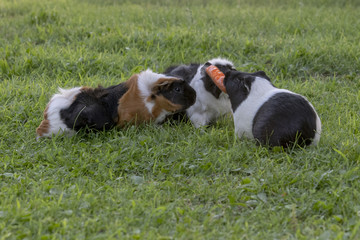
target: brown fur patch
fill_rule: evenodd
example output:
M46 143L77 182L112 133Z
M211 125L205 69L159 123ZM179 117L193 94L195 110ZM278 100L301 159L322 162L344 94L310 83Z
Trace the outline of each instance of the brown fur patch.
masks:
M152 110L152 114L155 119L159 116L162 111L165 110L168 112L175 112L181 109L182 107L181 105L175 104L170 101L164 97L162 96L156 96L155 103L155 104Z
M122 97L119 101L118 112L118 118L117 125L122 127L128 124L139 124L147 122L154 120L165 110L169 112L175 112L181 109L183 107L180 105L174 104L163 96L157 95L160 90L168 89L173 81L179 81L175 78L161 78L156 82L151 90L150 96L147 96L146 101L155 103L153 108L151 113L150 113L144 102L145 98L141 97L140 92L138 86L138 75L133 75L126 83L129 89Z
M134 124L138 124L149 121L153 118L152 117L145 105L143 99L140 95L140 92L138 88L138 75L133 75L126 83L127 87L129 88L127 92L120 98L118 108L118 116L119 118L117 124L119 126L124 126L129 123Z
M79 89L82 91L88 91L93 89L93 88L85 86L84 86Z
M49 132L50 124L49 120L48 119L48 112L47 114L50 102L46 107L44 111L43 117L44 115L44 120L41 122L39 126L36 130L36 132L38 136L42 136L47 133Z

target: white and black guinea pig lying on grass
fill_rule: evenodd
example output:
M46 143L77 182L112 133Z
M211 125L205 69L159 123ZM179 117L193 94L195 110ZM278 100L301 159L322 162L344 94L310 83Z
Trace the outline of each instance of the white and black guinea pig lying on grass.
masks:
M296 144L303 146L312 144L315 145L319 142L321 131L321 123L319 117L311 103L304 97L300 95L284 89L279 89L272 85L268 76L262 71L252 73L248 73L232 70L225 72L225 75L214 66L210 66L207 71L217 85L222 86L229 96L232 108L236 135L240 137L245 137L258 140L262 145L287 147Z
M184 79L187 82L196 90L196 103L190 107L186 111L172 116L176 120L186 117L190 120L195 127L199 127L213 123L220 117L228 113L231 113L231 104L228 95L223 93L214 83L205 71L206 67L213 65L217 66L222 71L234 69L233 63L226 59L214 58L203 64L196 63L185 65L172 66L165 70L164 74Z
M127 124L139 124L149 122L161 123L167 116L186 109L195 103L196 93L193 89L187 82L181 79L152 72L151 70L147 70L135 75L134 75L127 81L118 85L106 88L100 87L95 88L79 87L66 90L62 89L52 97L44 112L44 119L36 130L37 137L50 137L54 134L63 133L70 135L81 129L89 129L104 130L109 129L115 126L123 126Z

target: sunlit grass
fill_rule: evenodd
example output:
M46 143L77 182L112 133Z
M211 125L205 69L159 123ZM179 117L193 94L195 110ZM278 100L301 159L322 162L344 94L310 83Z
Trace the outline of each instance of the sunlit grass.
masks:
M360 149L359 145L360 107L360 40L359 3L355 1L200 1L102 1L38 1L15 1L5 0L0 2L0 233L0 239L317 239L356 239L360 237ZM42 113L51 96L60 87L111 85L124 81L133 74L148 68L161 72L170 65L181 63L202 62L217 56L229 58L242 71L264 70L276 86L302 94L314 105L322 120L323 130L319 146L288 151L272 150L258 146L252 141L236 139L230 115L209 128L195 129L189 124L155 126L151 125L86 134L82 132L71 138L60 136L50 139L35 140L35 130L42 118Z

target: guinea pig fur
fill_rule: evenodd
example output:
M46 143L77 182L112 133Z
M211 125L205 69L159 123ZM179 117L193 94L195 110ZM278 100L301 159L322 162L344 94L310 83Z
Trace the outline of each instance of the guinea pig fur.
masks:
M164 74L181 78L190 84L190 86L194 88L196 92L196 103L180 114L185 115L192 123L196 127L207 125L215 121L220 117L231 112L231 104L228 95L222 92L213 82L205 71L205 68L210 65L215 65L222 71L234 69L233 63L226 59L214 58L203 64L199 64L195 63L187 65L182 65L169 67L164 73ZM174 115L176 119L180 116Z
M128 123L133 124L138 124L152 121L159 124L168 115L184 110L193 104L196 98L196 92L184 81L178 78L170 77L147 70L131 77L130 79L123 83L106 88L100 87L96 88L80 87L67 90L59 89L59 93L53 96L47 106L44 112L44 119L36 131L38 137L50 137L54 134L63 133L70 135L83 128L94 129L98 130L109 129L115 126L123 126Z
M109 129L115 126L118 118L117 113L118 100L128 89L125 83L121 83L121 84L107 88L99 87L95 88L83 87L78 87L66 90L59 88L59 92L52 97L47 106L44 112L44 119L36 130L38 139L40 137L51 137L53 134L64 133L71 136L77 131L83 128L94 129L98 130Z
M129 89L119 101L118 110L118 117L119 115L118 125L122 126L130 122L137 124L152 121L156 123L162 123L167 116L184 110L194 104L196 97L196 92L187 82L181 79L151 72L149 69L131 78L127 83Z
M272 85L269 78L263 71L252 73L241 72L232 70L225 73L224 85L229 96L232 108L236 134L240 137L245 137L258 140L261 145L289 147L295 143L301 146L310 145L315 145L320 141L321 127L321 122L319 117L311 103L304 97L300 95L284 89L279 89Z

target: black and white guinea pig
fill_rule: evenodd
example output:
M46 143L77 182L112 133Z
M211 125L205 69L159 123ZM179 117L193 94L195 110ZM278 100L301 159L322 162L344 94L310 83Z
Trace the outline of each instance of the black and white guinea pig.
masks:
M280 146L287 147L296 143L301 146L310 145L315 145L319 142L321 131L321 122L319 117L311 103L304 97L300 95L284 89L278 89L271 83L269 77L262 71L251 73L247 73L233 70L225 73L224 85L229 96L232 108L236 134L240 137L245 137L258 140L261 144L271 146Z
M203 64L194 63L187 65L172 66L165 70L164 74L171 76L178 77L183 79L190 84L190 86L194 88L196 92L196 102L184 112L180 115L185 115L192 123L196 127L200 127L212 123L222 116L228 113L231 113L231 104L228 95L222 92L213 82L205 71L205 68L210 65L215 65L222 71L234 69L233 63L226 59L214 58ZM177 119L180 116L174 115Z
M151 122L160 123L169 115L173 114L179 111L183 111L194 103L196 98L196 92L184 80L155 73L150 70L147 70L132 76L130 79L123 83L106 88L100 87L95 88L79 87L66 90L62 89L52 97L44 112L44 119L36 130L38 137L50 137L54 134L63 133L70 135L83 128L100 130L109 129L115 126L123 126L127 124L139 124L147 122Z

